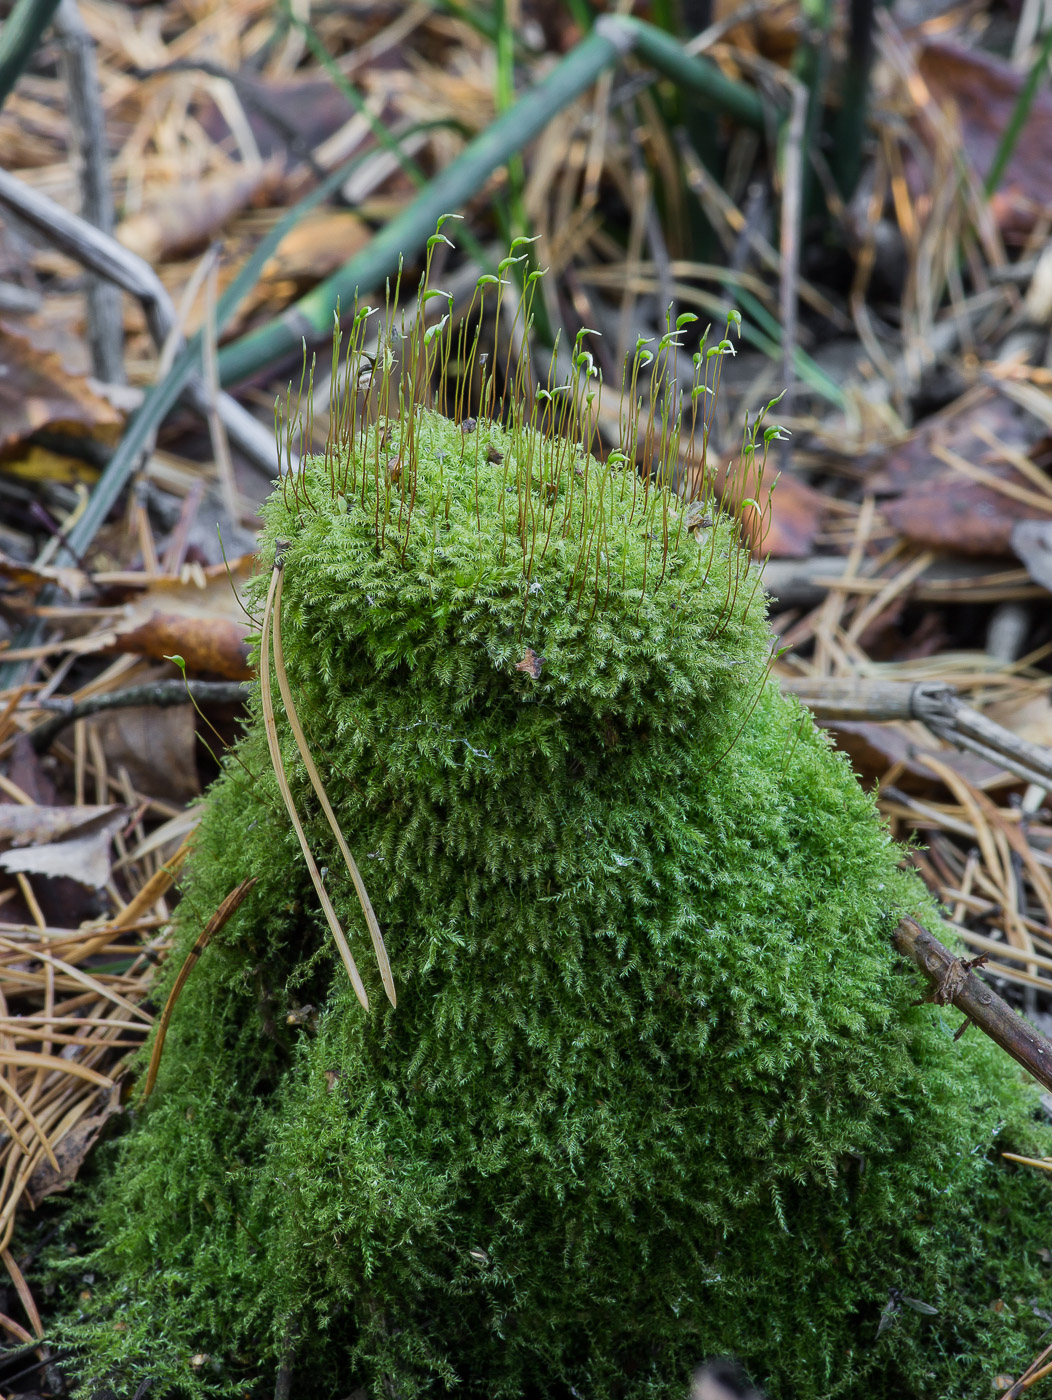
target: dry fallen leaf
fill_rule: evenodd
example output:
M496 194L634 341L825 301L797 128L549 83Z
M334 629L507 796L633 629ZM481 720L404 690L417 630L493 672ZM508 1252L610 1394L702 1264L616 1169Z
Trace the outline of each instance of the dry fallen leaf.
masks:
M1008 729L1019 738L1052 750L1052 700L1046 692L1021 701L1013 700L990 704L984 712L988 717Z
M0 805L0 841L18 847L63 840L75 833L87 823L96 821L100 817L112 818L124 812L124 808L115 804L100 806L69 806L23 805L6 802Z
M245 555L230 562L229 572L225 564L186 569L182 578L152 578L123 609L123 617L107 630L75 644L79 654L113 650L146 656L159 660L172 655L182 655L188 671L212 673L227 679L240 680L250 678L248 634L254 629L233 593L255 571L254 555ZM127 574L121 578L126 586L131 580Z
M32 342L0 322L0 448L9 448L44 428L101 435L112 439L124 419L114 408L92 390L86 377L70 374L64 367L57 353L39 350Z
M1004 451L1028 456L1039 471L1045 459L1045 439L1032 417L1005 395L992 392L955 404L931 418L886 456L879 469L868 477L867 486L879 496L892 496L881 505L886 520L908 540L920 546L974 555L1002 556L1010 554L1017 523L1052 513L1052 491L1045 511L1040 506L1042 489L1004 458ZM974 479L976 469L993 484Z
M257 198L268 195L281 176L277 164L263 164L221 173L174 190L168 187L142 210L126 219L117 228L116 237L126 247L153 265L189 254L202 247L223 230L224 226Z
M1017 523L1012 530L1010 540L1012 549L1023 564L1032 580L1052 593L1052 520L1025 520Z
M55 585L61 589L76 603L91 587L91 580L85 572L75 567L40 567L34 564L15 561L0 552L0 578L8 581L20 589L35 595L48 585Z
M48 1196L65 1191L74 1181L107 1121L116 1114L121 1113L119 1087L115 1086L109 1093L107 1102L101 1111L76 1124L52 1147L59 1171L45 1158L35 1167L27 1185L27 1192L32 1209Z
M183 705L159 707L148 706L121 709L91 717L84 722L97 733L110 773L126 771L134 791L140 795L181 804L189 801L200 793L196 755L196 728L206 728L189 700ZM218 748L219 742L214 735L207 735L213 747Z
M0 808L0 839L15 843L10 850L0 853L0 867L10 872L69 878L91 889L103 888L111 876L110 848L113 836L127 821L128 813L125 807L69 807L61 808L27 807L3 804Z
M732 464L730 472L722 471L716 476L717 497L726 492L727 505L733 509L749 499L757 500L763 509L759 515L751 504L743 508L743 523L755 555L789 559L810 557L814 552L815 540L823 525L827 511L827 502L822 493L788 472L782 472L773 483L773 472L759 485L756 470L739 476L737 464Z
M539 679L542 671L544 657L536 655L532 648L527 647L523 659L515 665L515 669L529 674L534 680Z
M990 169L1008 122L1016 110L1027 74L998 56L943 39L928 39L918 55L918 71L937 102L950 113L962 152L981 181ZM1047 92L1038 92L1019 134L1003 177L990 203L1001 229L1028 230L1052 203L1052 99Z

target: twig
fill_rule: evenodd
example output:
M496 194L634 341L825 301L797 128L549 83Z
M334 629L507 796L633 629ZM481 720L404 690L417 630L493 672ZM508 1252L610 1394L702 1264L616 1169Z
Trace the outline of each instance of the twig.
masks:
M790 84L791 108L785 131L782 158L779 308L782 326L784 392L779 412L791 415L794 384L795 354L797 337L800 240L803 212L804 172L803 144L808 111L809 93L802 83L794 79ZM785 463L790 462L791 446L785 447Z
M186 703L231 704L246 701L250 693L250 686L243 682L227 682L185 681L172 679L140 685L120 691L88 697L75 703L58 700L48 702L48 707L62 705L61 712L30 731L28 737L35 752L44 754L63 729L77 720L114 709L148 706L169 707Z
M847 678L786 678L780 681L783 690L796 695L821 722L850 721L922 721L933 734L958 748L966 749L1038 787L1052 788L1052 750L1019 737L960 700L952 686L939 682L888 682Z
M145 261L110 236L0 169L0 202L44 235L53 245L101 277L137 297L142 307L152 339L159 348L169 341L178 323L175 308L159 277ZM228 434L245 455L271 475L276 469L276 454L272 430L263 426L229 394L223 393L218 396L217 409ZM208 391L199 374L190 375L185 390L195 409L207 418L209 403ZM180 335L175 346L180 349L183 343Z
M63 53L63 65L69 97L71 143L81 191L81 213L86 220L106 235L112 234L114 220L105 125L98 82L94 43L79 13L76 0L61 0L54 22ZM96 274L89 277L87 290L88 334L95 376L106 383L124 383L122 306L119 289Z
M1052 1043L1008 1006L991 988L976 975L973 967L953 954L914 919L908 916L899 923L892 940L898 951L911 960L933 985L928 998L943 1004L952 1004L1046 1088L1052 1090Z
M1026 598L1047 598L1047 591L1030 581L1025 569L992 571L988 562L939 556L910 587L909 598L921 601L953 601L955 593L961 602L984 602ZM832 587L842 588L853 593L877 593L887 583L884 578L855 577L848 582L842 580L846 560L840 556L830 555L798 560L769 560L764 567L763 587L782 607L799 606L812 607L821 601Z

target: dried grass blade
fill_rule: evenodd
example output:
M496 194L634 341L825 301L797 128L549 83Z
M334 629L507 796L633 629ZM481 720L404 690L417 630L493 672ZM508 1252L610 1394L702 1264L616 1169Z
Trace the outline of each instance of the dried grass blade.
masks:
M978 844L988 871L1000 891L1002 903L1006 898L1007 872L1003 869L989 824L970 788L953 769L933 755L927 753L917 756L917 761L931 770L946 786L970 817Z
M1052 481L1040 467L1024 453L1017 448L1003 442L982 422L975 424L972 430L976 436L994 450L999 458L1011 464L1017 471L1034 485L1039 492L1049 497L1049 508L1052 509Z
M9 1051L0 1049L0 1064L14 1064L19 1067L32 1070L40 1069L80 1078L104 1088L113 1088L113 1080L77 1061L35 1052L23 1051ZM10 1084L0 1079L0 1087L13 1094Z
M940 444L932 446L932 454L961 474L1010 499L1044 512L1052 511L1052 501L1047 494L1029 490L969 462L959 454Z
M19 1147L27 1158L30 1154L30 1149L4 1110L0 1105L0 1121L12 1139Z
M5 1266L18 1294L19 1298L34 1329L36 1338L42 1340L44 1336L42 1321L31 1292L17 1263L6 1247L0 1253L0 1258Z
M208 921L187 957L168 996L159 1021L152 1051L141 1102L145 1102L155 1085L170 1020L179 996L196 962L214 934L224 926L256 883L256 877L248 877L239 884L224 900Z
M11 1082L4 1075L0 1074L0 1092L11 1098L24 1115L37 1137L49 1162L56 1171L60 1169L46 1132L39 1119ZM7 1053L10 1057L10 1061L18 1065L22 1055L19 1051L4 1052L0 1051L0 1054ZM31 1155L31 1149L27 1148L24 1153L28 1159ZM61 1061L65 1064L71 1062Z
M368 1011L368 998L354 959L307 842L283 768L271 691L269 653L271 628L275 597L282 564L280 553L276 558L263 616L260 655L261 698L264 724L271 760L280 791L294 828L314 886L330 929L359 1002Z
M1001 1154L1005 1159L1026 1165L1030 1165L1045 1171L1052 1171L1052 1158L1036 1159L1009 1152L1002 1152Z
M19 1341L25 1344L32 1345L36 1339L23 1327L4 1313L0 1313L0 1326Z
M274 660L279 689L296 744L324 813L337 842L355 887L370 935L384 987L392 1007L397 1006L395 986L388 956L380 927L358 867L344 837L311 754L294 702L284 663L281 639L281 604L284 570L279 568L273 611L274 645Z
M35 947L31 955L35 961L51 965L96 995L121 1007L149 1025L153 1024L153 1017L108 985L84 972L70 963L50 955ZM28 951L10 939L0 937L0 947L8 948L24 958ZM14 976L13 971L5 968L4 977Z
M126 929L148 913L159 899L170 890L179 871L190 852L192 845L192 832L172 855L152 876L125 907L99 931L111 932Z

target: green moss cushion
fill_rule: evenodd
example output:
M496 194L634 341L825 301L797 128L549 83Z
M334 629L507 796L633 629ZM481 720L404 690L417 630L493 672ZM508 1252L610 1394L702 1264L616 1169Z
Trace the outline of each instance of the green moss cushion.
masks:
M1035 1351L1049 1237L1047 1183L1002 1162L1001 1146L1047 1149L1019 1071L975 1031L953 1043L958 1017L917 1005L919 981L899 969L888 939L902 912L936 917L844 761L766 678L771 642L755 581L727 523L691 528L675 498L569 448L483 424L472 433L424 410L357 445L354 462L312 462L301 498L280 489L269 502L261 559L287 538L282 622L286 667L312 750L378 913L399 988L397 1010L385 1001L353 889L283 721L279 725L290 783L371 996L364 1013L333 950L270 767L258 707L238 756L210 792L185 891L169 982L208 915L246 874L259 884L200 960L177 1006L155 1094L117 1148L100 1197L96 1309L70 1326L86 1349L85 1376L191 1395L270 1395L282 1361L303 1400L436 1395L681 1400L702 1357L733 1352L776 1400L985 1397L997 1371L1019 1372ZM905 1310L876 1338L892 1288L938 1307L934 1317Z

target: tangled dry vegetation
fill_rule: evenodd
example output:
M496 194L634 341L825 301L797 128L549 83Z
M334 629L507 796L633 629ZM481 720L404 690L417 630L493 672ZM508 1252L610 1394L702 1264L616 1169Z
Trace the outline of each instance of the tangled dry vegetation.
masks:
M785 390L777 415L793 435L756 549L764 557L782 682L806 699L880 796L882 810L966 943L1041 1026L1052 1024L1051 614L1052 464L1052 98L1026 89L1048 56L1029 2L1014 31L992 4L879 14L858 183L836 166L849 142L822 143L809 93L828 99L831 131L853 114L842 98L859 38L831 6L820 23L793 4L720 8L674 44L749 95L736 117L659 59L659 45L581 70L598 51L589 4L354 4L316 13L299 4L67 1L0 111L0 602L4 640L0 734L0 1250L12 1287L0 1324L14 1344L33 1345L45 1331L13 1242L18 1215L70 1183L107 1119L120 1112L126 1060L156 1012L149 995L196 796L236 723L251 626L234 595L249 571L256 509L276 468L269 423L275 397L298 370L300 333L318 338L348 277L381 301L396 233L411 270L440 212L464 212L457 250L439 249L432 278L456 294L498 263L513 236L530 235L547 275L537 326L571 344L582 326L603 332L588 344L609 383L641 336L661 335L668 305L722 325L729 306L743 311L743 337L714 411L711 462L736 462L743 414ZM532 86L555 75L564 87L535 138L486 162L484 141L514 125ZM168 385L171 413L134 417L154 384ZM131 465L115 486L108 467L141 428ZM81 211L103 234L95 242L60 210ZM319 377L314 419L324 438L327 398ZM188 704L176 654L208 724ZM635 9L660 25L670 6ZM617 423L599 427L609 451Z

